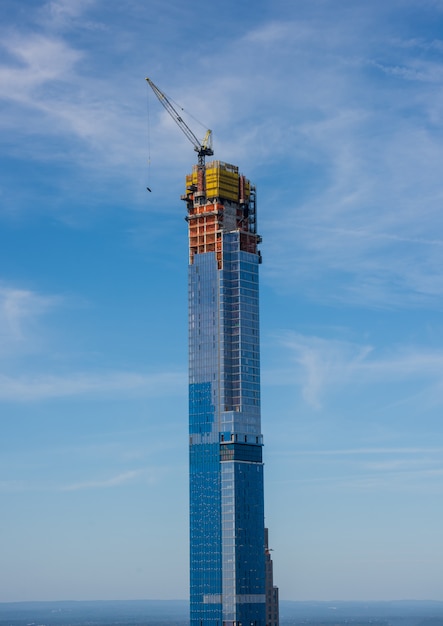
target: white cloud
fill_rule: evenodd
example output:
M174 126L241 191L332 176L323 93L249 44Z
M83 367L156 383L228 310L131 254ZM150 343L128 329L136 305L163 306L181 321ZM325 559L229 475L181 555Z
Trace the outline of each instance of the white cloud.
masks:
M371 447L328 449L302 450L297 450L297 455L300 456L355 456L390 455L412 455L435 454L439 455L443 453L443 447L414 447Z
M96 479L92 479L66 484L62 486L58 486L52 481L48 481L41 483L28 480L20 480L0 481L0 493L19 493L29 491L43 491L70 492L97 489L107 489L114 488L134 483L140 480L143 480L148 483L154 483L159 473L159 468L155 468L155 470L141 469L125 471L107 478Z
M284 473L288 482L312 485L326 485L338 489L359 489L381 493L394 489L406 492L423 492L427 490L441 492L442 488L441 479L443 473L442 454L443 448L430 446L363 447L357 448L303 449L293 450L279 455L283 460Z
M157 373L152 375L129 372L87 373L86 372L63 375L34 375L15 377L0 375L0 400L16 402L31 402L54 398L94 394L107 394L107 396L117 394L140 394L148 396L179 394L184 393L186 386L186 377L184 373Z
M146 472L142 470L130 470L111 477L111 478L100 480L92 480L71 484L61 488L61 491L77 491L93 489L97 489L118 487L125 484L133 482Z
M274 283L290 289L302 285L312 297L368 306L399 306L435 303L443 294L441 271L443 252L436 235L443 225L441 180L443 109L438 87L441 83L440 41L394 37L382 20L386 7L346 7L335 16L334 29L330 27L329 7L325 5L321 14L308 11L268 23L259 23L224 46L192 58L205 95L178 70L167 79L175 84L174 98L214 129L216 157L240 163L265 179L272 167L272 180L265 196L259 180L259 222L265 232L267 253L264 275L272 275ZM99 71L99 63L75 40L54 33L49 24L71 24L95 4L85 1L74 4L60 0L46 4L47 30L32 36L19 32L3 38L10 55L0 69L4 97L20 103L26 110L10 111L2 118L15 135L30 139L21 143L19 150L31 159L52 159L42 137L55 136L63 144L56 156L76 168L86 166L91 176L109 176L117 166L122 183L140 175L147 160L144 70L139 58L130 79L126 67L108 65L106 75ZM163 181L168 161L168 177L176 175L171 168L190 160L193 151L158 103L152 107L151 140L155 164L152 175ZM241 72L232 72L239 58L243 59ZM427 80L409 80L414 74ZM128 33L118 31L123 42ZM170 146L177 147L172 160Z
M0 337L1 341L0 356L7 354L19 348L30 349L35 333L35 326L38 318L60 304L61 297L43 295L33 291L15 287L0 285Z
M264 271L284 278L286 288L303 287L312 297L342 301L363 306L405 306L440 302L443 294L443 281L440 270L443 259L443 240L437 236L443 226L440 208L443 194L437 165L443 158L443 152L439 140L428 131L404 127L396 131L388 130L389 119L379 120L380 128L376 135L376 119L368 124L354 116L354 123L341 123L340 119L313 132L308 130L307 142L313 146L312 154L319 156L319 168L328 166L330 182L320 185L322 191L303 189L303 181L292 183L296 191L299 184L303 195L299 200L288 200L282 197L274 199L272 203L283 205L276 220L275 213L266 215L266 240L271 246ZM286 188L283 195L290 196ZM370 137L372 126L374 137Z
M303 396L306 402L315 408L320 408L322 395L325 389L337 383L344 384L352 377L354 371L372 350L371 346L360 346L340 341L330 341L315 337L306 337L296 333L292 333L284 337L283 344L290 351L292 358L297 363Z
M314 34L312 28L299 21L294 21L284 22L275 20L267 23L262 24L245 34L241 41L248 43L246 45L263 46L273 46L280 47L283 42L292 44L302 41L308 41Z
M0 99L6 103L0 123L6 142L6 149L20 160L67 163L76 169L88 168L89 175L109 175L114 166L125 167L126 175L132 178L146 160L146 138L139 135L146 130L142 75L138 85L131 84L130 89L135 89L137 97L122 93L124 77L117 77L112 70L102 75L88 57L88 52L75 46L68 37L44 31L30 35L19 30L4 35L1 45L7 53L0 62ZM67 4L62 3L61 10L64 16ZM133 164L137 159L140 165L136 169Z
M432 350L425 348L404 347L392 348L389 353L380 351L369 345L364 345L340 340L326 339L314 336L306 336L296 333L287 333L280 337L280 343L288 352L290 358L296 367L292 369L289 365L285 372L279 372L277 384L298 384L301 388L304 401L316 410L322 407L325 397L333 391L343 393L346 387L353 388L357 385L366 388L389 382L401 382L405 384L409 382L424 384L428 389L432 388L437 390L437 397L442 396L439 391L443 381L443 352L439 350ZM402 401L406 402L407 393ZM272 383L272 377L267 380Z
M26 484L24 481L14 480L0 480L0 493L16 493L21 492L26 490Z
M261 68L255 73L244 72L246 85L224 84L222 100L237 98L240 103L235 111L242 123L233 134L233 150L255 166L262 160L261 174L265 175L278 164L280 171L274 174L265 198L260 194L259 217L266 239L267 252L264 274L271 274L274 283L288 290L302 286L313 297L367 306L401 306L437 304L443 295L443 283L440 270L443 259L442 240L435 234L441 232L443 221L440 209L443 198L440 167L443 157L441 138L443 134L442 102L438 85L442 85L441 59L421 54L420 59L404 42L386 37L382 29L370 39L362 34L362 28L367 29L372 12L366 9L364 19L341 20L334 27L335 36L321 39L325 24L318 20L290 23L274 22L245 35L245 62ZM438 55L441 48L432 40L420 42ZM305 34L318 45L304 46ZM350 41L353 47L352 57L346 56Z
M29 36L15 34L3 40L2 44L14 61L8 64L4 61L0 68L0 97L4 99L27 105L27 106L41 108L42 94L38 95L38 90L53 81L60 81L68 83L76 65L83 55L80 51L72 49L68 44L61 39L41 34L36 34ZM44 97L50 99L49 94Z
M69 0L52 0L42 6L41 12L42 20L45 25L50 28L60 29L64 29L78 25L79 19L81 17L81 28L97 28L101 27L97 23L86 21L84 14L91 8L96 5L96 0L77 0L73 2Z

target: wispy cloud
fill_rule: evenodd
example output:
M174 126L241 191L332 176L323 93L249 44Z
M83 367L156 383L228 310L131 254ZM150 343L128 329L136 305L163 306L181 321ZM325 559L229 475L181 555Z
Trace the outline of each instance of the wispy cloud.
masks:
M4 40L2 44L12 60L8 65L5 61L0 67L0 97L35 108L44 108L43 103L48 96L41 94L39 98L32 99L33 94L38 95L35 91L54 81L67 81L76 64L83 56L81 52L73 49L65 42L59 38L36 34L26 37L19 34L15 34Z
M292 358L298 366L301 379L302 392L306 402L317 409L322 405L320 399L325 389L339 382L343 385L349 382L355 371L372 350L370 346L359 346L341 341L329 341L316 337L306 337L296 333L291 333L285 337L283 341L286 348L290 351Z
M88 9L92 8L97 4L96 0L77 0L74 4L68 0L51 0L42 6L39 13L42 24L48 28L59 30L78 26L95 29L103 27L99 23L87 20L85 16L87 13Z
M60 485L52 480L34 480L28 476L26 480L18 480L0 481L0 493L20 493L32 491L36 492L69 492L84 491L100 489L110 489L141 482L152 484L156 482L161 471L159 468L151 469L142 469L130 470L113 475L107 478L97 478L76 482L69 483Z
M157 396L167 394L183 394L186 388L186 376L184 372L169 372L150 374L143 374L132 372L115 372L72 373L64 375L42 375L14 377L0 375L0 399L15 402L27 402L40 401L45 399L84 395L115 394L141 394L147 396Z
M62 303L62 298L58 296L44 295L28 289L4 285L0 283L0 356L19 350L30 350L36 335L36 323L40 317Z
M371 11L366 11L363 19L339 23L337 38L320 38L324 24L315 20L295 24L295 37L285 37L286 24L274 24L248 36L248 40L263 39L268 47L266 53L286 72L291 58L299 59L283 90L277 72L268 72L272 95L283 94L278 99L280 114L292 107L292 122L286 125L283 135L265 95L260 98L267 120L266 144L272 161L281 163L281 174L267 198L261 198L261 221L267 244L267 262L263 271L284 289L302 288L314 298L362 306L402 306L438 304L443 294L443 284L440 269L443 260L440 233L443 225L440 208L443 194L439 166L443 156L441 137L443 125L440 96L435 86L442 83L440 47L433 41L421 43L432 49L433 55L416 57L413 50L382 36L372 39L362 36L360 43L356 42L360 28L371 21ZM305 50L299 41L303 28L319 39L318 48ZM285 39L285 45L270 53L268 48ZM346 59L346 51L352 41L353 55ZM386 71L397 80L384 80ZM262 67L265 72L269 62L264 57Z
M65 362L68 368L65 373L53 373L53 363L40 363L38 373L29 368L22 360L23 356L38 352L49 358L51 352L44 339L48 332L48 327L42 318L67 301L60 296L48 295L15 286L0 284L0 386L0 400L11 402L33 402L53 398L88 395L110 395L121 394L142 395L151 397L167 394L182 394L186 386L186 375L184 371L159 371L151 373L131 371L108 370L92 371L73 371L67 354ZM13 374L11 362L20 363L22 374Z
M441 492L443 488L441 481L443 474L442 452L443 448L430 446L409 446L360 448L300 449L279 455L283 460L286 476L293 476L287 482L310 485L327 485L338 490L356 489L381 493L394 490L406 492L426 491Z
M420 347L392 347L389 352L378 350L371 346L341 340L302 335L293 331L279 336L280 344L285 347L290 360L295 367L288 365L286 369L281 369L275 377L267 376L267 382L273 384L295 384L300 386L304 400L313 408L321 409L325 396L332 392L342 391L348 387L375 387L386 382L419 383L438 389L442 386L443 352Z
M297 450L296 454L304 456L349 456L398 455L411 455L434 454L439 454L443 453L443 447L376 447L366 448L362 447L360 448L353 448L306 450Z
M369 472L359 471L348 471L340 473L331 470L325 475L318 477L303 478L293 481L301 484L325 486L341 491L349 489L360 493L369 492L380 494L388 492L401 493L441 494L443 490L443 484L441 480L443 473L442 467L436 469L422 470L388 471Z
M131 82L125 93L126 74L118 76L112 69L113 81L109 72L103 73L90 57L90 51L81 47L72 32L88 29L100 30L100 24L83 19L84 14L95 2L83 1L71 3L61 1L47 2L39 11L29 11L27 17L34 27L32 34L27 27L3 29L0 47L0 99L3 103L0 125L5 141L3 150L18 162L37 162L70 168L70 182L80 174L95 178L97 188L101 181L110 179L113 168L119 167L123 183L138 177L146 161L146 137L140 135L146 128L143 74L139 78L139 83ZM16 189L11 197L8 186L4 180L3 205L0 210L13 212L15 201L20 208L25 203L20 200ZM50 181L54 187L69 183L61 176ZM48 197L48 211L54 201L53 194ZM134 97L128 96L128 90L134 91ZM10 207L5 203L10 199ZM20 191L25 195L26 188Z
M289 19L256 24L221 49L195 57L206 93L217 93L217 98L201 98L199 90L175 70L176 99L215 129L217 157L239 161L263 178L272 165L274 184L261 200L259 221L266 236L267 262L263 272L275 285L288 290L301 286L311 297L360 306L396 307L439 303L443 293L442 265L443 251L438 234L443 226L440 164L443 160L441 100L437 87L441 82L441 40L393 37L380 15L396 9L346 6L331 31L327 6L321 14L305 10ZM26 32L7 33L3 40L7 56L0 67L0 95L15 102L3 118L13 134L29 138L20 144L20 153L29 148L28 159L51 158L40 136L54 136L63 144L54 151L74 169L87 165L88 175L107 176L117 166L122 183L139 175L147 161L146 138L140 138L147 126L143 77L148 72L140 66L140 90L134 81L129 85L126 68L113 68L104 80L87 51L67 33L74 23L78 28L94 3L83 1L73 7L62 1L48 2L40 13L41 32L31 36ZM159 167L171 158L164 146L176 145L175 163L186 157L186 141L160 106L152 114L152 145ZM231 72L238 57L243 58L241 75ZM154 176L165 176L158 166Z
M21 492L26 491L27 487L25 481L15 480L0 480L0 493L17 493Z
M94 489L112 488L121 486L135 481L143 475L146 474L146 470L133 470L124 472L106 479L100 480L92 480L70 484L61 488L61 491L80 491Z
M121 153L117 146L126 152L122 134L135 132L136 121L127 119L124 124L118 119L122 112L120 105L108 83L99 78L82 75L78 65L86 53L74 47L67 40L55 35L45 33L31 35L16 33L4 39L3 44L11 60L0 65L0 98L25 108L8 110L4 123L5 132L16 131L20 136L29 135L31 140L27 157L33 159L50 158L44 143L39 145L35 138L56 136L68 142L65 147L79 156L81 152L79 147L74 144L69 144L69 140L77 139L84 142L83 149L88 148L95 153L100 152L108 165L112 159L120 161ZM115 149L105 156L111 135ZM143 128L141 120L137 120ZM65 157L69 158L69 151Z

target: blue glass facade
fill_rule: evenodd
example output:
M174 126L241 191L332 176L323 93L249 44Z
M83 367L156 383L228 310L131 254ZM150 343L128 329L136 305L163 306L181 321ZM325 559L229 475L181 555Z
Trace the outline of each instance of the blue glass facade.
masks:
M205 246L191 248L189 271L189 426L190 448L190 556L191 626L265 626L265 573L262 441L260 412L259 293L258 272L260 256L256 249L259 239L254 230L248 203L202 201L198 202L188 193L188 220L190 224L190 240L205 237Z

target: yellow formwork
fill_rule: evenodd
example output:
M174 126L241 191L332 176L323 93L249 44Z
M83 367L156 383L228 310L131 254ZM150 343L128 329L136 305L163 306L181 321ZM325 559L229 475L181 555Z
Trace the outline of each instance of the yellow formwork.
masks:
M219 168L206 169L206 195L210 198L217 197L233 201L238 201L239 193L239 178L238 174L227 172Z
M214 161L206 164L206 194L208 198L219 198L235 202L239 202L239 178L238 167L219 161ZM186 175L186 186L187 190L192 186L197 186L197 166L194 166L192 174ZM250 183L247 179L245 182L245 200L249 198L250 192Z

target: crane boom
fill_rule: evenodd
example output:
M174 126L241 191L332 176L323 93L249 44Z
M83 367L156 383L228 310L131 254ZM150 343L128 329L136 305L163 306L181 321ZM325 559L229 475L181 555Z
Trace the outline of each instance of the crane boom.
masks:
M203 140L200 142L194 133L184 121L178 112L163 92L147 77L146 80L154 92L159 101L189 140L192 144L198 155L198 163L201 168L205 163L205 156L210 156L214 154L212 147L212 131L208 129Z

